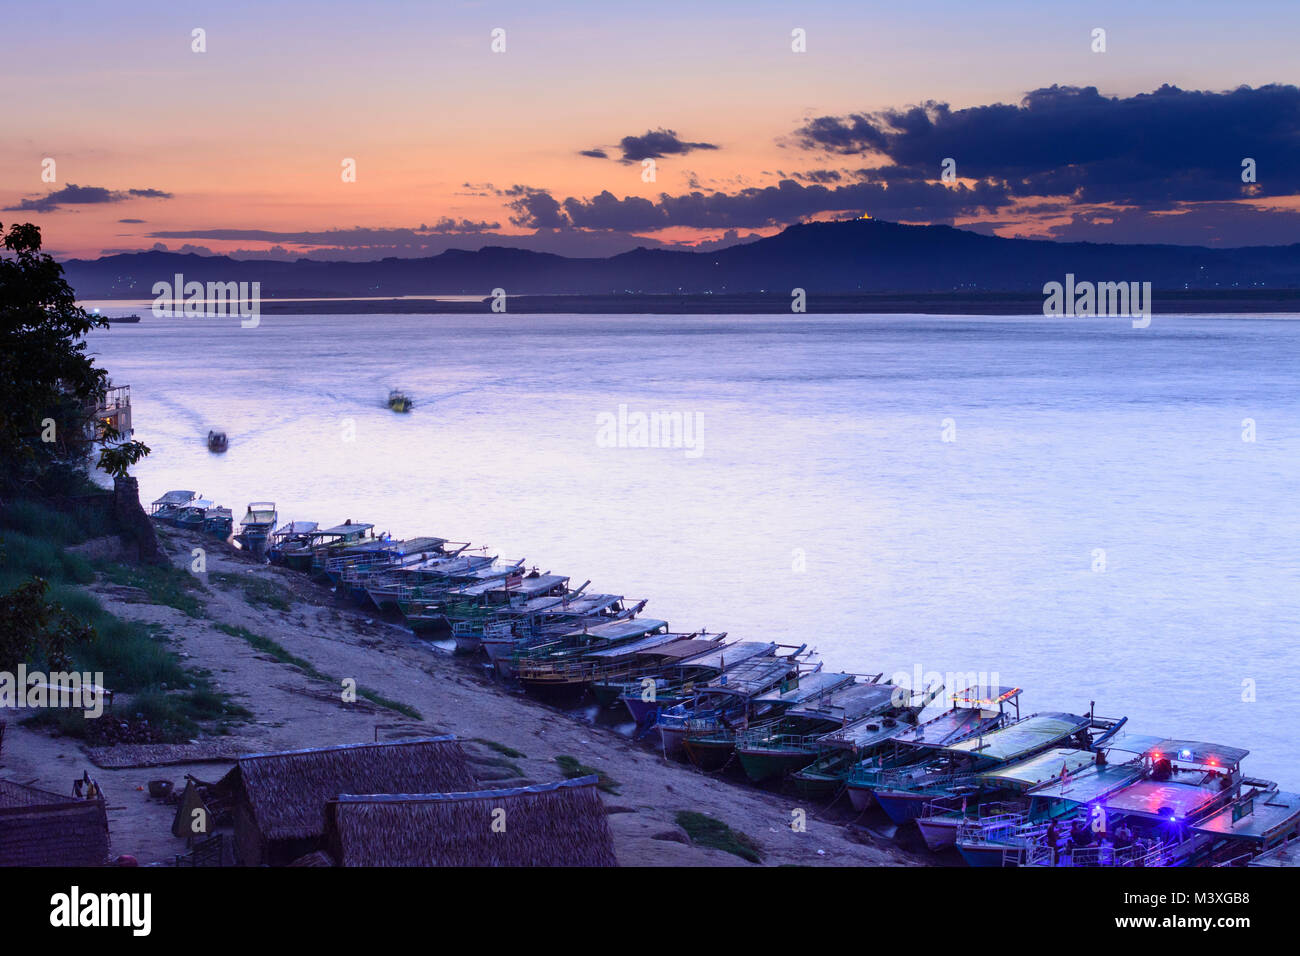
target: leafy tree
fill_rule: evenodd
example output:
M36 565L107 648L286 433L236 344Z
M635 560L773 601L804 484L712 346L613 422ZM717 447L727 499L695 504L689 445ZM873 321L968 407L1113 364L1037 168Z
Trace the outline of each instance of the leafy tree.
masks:
M38 576L32 578L0 597L0 671L15 672L20 663L44 662L51 670L68 670L72 668L71 650L75 645L95 639L95 629L68 614L61 606L46 599L47 582Z
M107 444L113 437L88 438L86 428L95 405L103 399L109 387L108 376L87 353L85 337L90 330L108 324L75 304L75 293L64 278L62 268L49 254L42 254L40 228L31 224L11 224L0 253L0 478L7 487L32 486L52 469L82 466L90 443ZM118 475L149 451L137 441L118 444L101 464L111 474Z

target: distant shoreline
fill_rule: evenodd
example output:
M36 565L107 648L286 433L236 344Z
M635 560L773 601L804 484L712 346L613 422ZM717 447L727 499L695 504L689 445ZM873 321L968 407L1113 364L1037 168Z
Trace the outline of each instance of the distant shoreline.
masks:
M747 314L791 314L791 295L781 293L740 293L732 294L652 295L629 294L607 295L574 294L512 295L506 299L506 311L518 314L652 314L656 315ZM1026 316L1042 314L1043 296L1037 293L882 293L807 295L805 314L929 314ZM475 297L263 298L260 307L262 315L344 314L492 314L490 295ZM1300 314L1300 290L1256 290L1215 292L1183 290L1153 292L1154 314ZM112 308L116 303L147 308L153 300L130 299L93 299Z

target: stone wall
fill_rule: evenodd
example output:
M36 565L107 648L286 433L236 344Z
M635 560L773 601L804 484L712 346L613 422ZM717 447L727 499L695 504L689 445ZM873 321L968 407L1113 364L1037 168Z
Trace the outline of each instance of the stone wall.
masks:
M125 543L133 543L139 563L162 565L169 562L159 545L153 525L140 504L137 479L133 477L116 477L114 481L113 500L113 515Z

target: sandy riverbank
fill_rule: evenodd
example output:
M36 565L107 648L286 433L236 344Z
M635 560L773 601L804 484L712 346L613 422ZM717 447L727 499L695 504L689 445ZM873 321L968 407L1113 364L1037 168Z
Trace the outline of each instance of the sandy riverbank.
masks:
M860 828L849 828L844 799L826 809L708 775L669 760L610 729L592 725L506 689L471 664L415 638L406 629L340 603L301 573L253 563L241 552L173 531L164 545L177 567L188 567L191 547L202 545L208 552L202 615L194 618L174 608L142 602L142 594L101 582L91 587L109 611L121 618L162 624L186 665L210 671L215 685L255 715L217 740L234 746L233 752L258 752L446 733L462 736L476 776L483 786L513 786L561 779L555 757L567 754L614 780L618 794L603 794L621 865L680 866L751 865L729 853L692 844L674 819L679 811L694 811L719 819L758 842L767 865L894 865L922 862ZM132 854L142 863L165 861L185 851L184 841L170 835L174 807L148 797L147 782L158 778L182 783L186 773L214 781L233 764L217 762L115 770L94 766L79 741L28 729L10 721L0 761L0 776L61 793L87 768L107 792L113 854ZM365 700L343 704L340 685L313 677L217 627L239 627L273 641L336 681L347 679L419 712L420 720ZM284 595L287 611L249 602L240 583L249 577L268 581ZM807 811L807 832L790 830L791 811L798 806ZM129 701L119 701L115 708L129 713ZM503 756L505 747L524 756Z

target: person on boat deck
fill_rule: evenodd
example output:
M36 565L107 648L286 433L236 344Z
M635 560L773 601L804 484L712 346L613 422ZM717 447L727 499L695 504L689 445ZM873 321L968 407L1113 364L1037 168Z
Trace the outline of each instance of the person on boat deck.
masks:
M1126 849L1134 844L1133 834L1127 823L1121 822L1114 832L1114 845L1117 850Z
M1058 861L1060 835L1056 819L1052 819L1049 824L1045 833L1045 841L1051 852L1051 862L1054 867Z
M1076 818L1072 824L1070 841L1076 847L1081 848L1090 846L1093 841L1093 833L1090 826L1086 821Z

